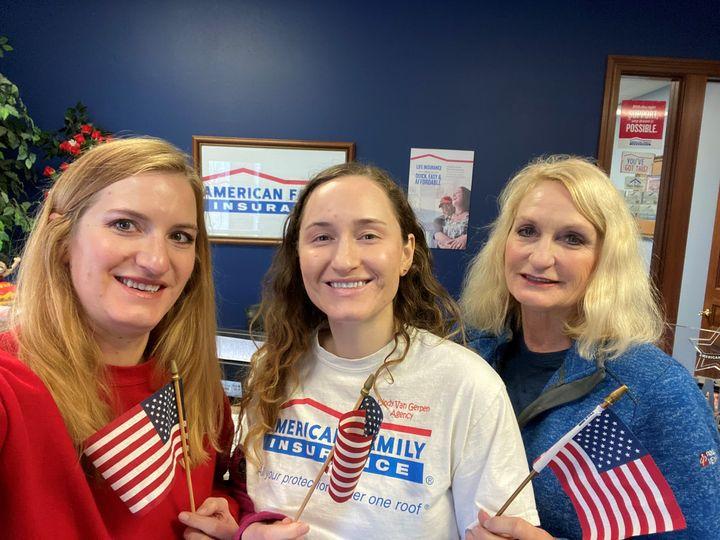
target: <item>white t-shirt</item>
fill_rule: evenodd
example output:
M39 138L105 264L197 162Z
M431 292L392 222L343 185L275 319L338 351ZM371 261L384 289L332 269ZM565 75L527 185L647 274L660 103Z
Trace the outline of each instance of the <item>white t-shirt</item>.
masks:
M392 384L384 371L376 384L380 395L371 392L383 407L384 420L352 499L344 503L335 503L328 494L329 475L324 474L300 519L311 526L308 539L360 539L383 538L444 539L459 538L475 519L480 508L494 514L529 472L523 446L513 411L501 380L490 366L474 353L451 341L443 340L427 332L414 330L406 360L392 367ZM366 358L349 360L340 358L321 348L316 340L313 348L300 364L300 383L282 407L275 430L263 439L263 467L259 470L248 463L247 486L257 510L272 510L293 517L333 445L339 416L352 409L369 374L378 369L394 346L393 342ZM529 484L505 513L539 524L532 489Z

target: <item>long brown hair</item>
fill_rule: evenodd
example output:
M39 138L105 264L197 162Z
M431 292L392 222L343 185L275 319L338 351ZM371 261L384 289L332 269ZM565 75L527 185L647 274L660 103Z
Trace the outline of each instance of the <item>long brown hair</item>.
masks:
M380 187L389 199L405 240L411 233L415 238L415 248L412 264L405 276L401 277L398 290L393 302L395 346L385 362L386 367L402 361L407 351L410 338L409 333L410 327L422 329L443 337L462 330L458 307L433 274L431 254L426 241L424 231L417 219L404 193L385 171L373 166L353 162L331 167L317 174L305 187L285 224L284 237L264 281L262 301L258 316L262 321L266 336L264 344L253 357L251 370L242 401L242 410L250 421L244 443L249 460L259 461L261 457L260 447L263 436L273 429L281 406L297 381L297 362L310 350L312 338L319 327L327 322L326 316L308 298L302 282L298 248L299 233L304 209L313 192L320 186L330 181L347 176L360 176L368 178ZM398 350L402 351L397 359L389 359Z
M19 356L44 382L59 408L71 437L80 453L84 440L112 419L111 400L99 349L72 284L67 259L70 242L78 221L95 200L95 195L107 186L130 176L151 172L162 172L185 175L195 197L198 233L195 248L196 258L193 272L180 297L151 333L147 348L149 354L157 359L157 380L166 379L174 359L183 380L193 464L208 458L204 438L217 449L223 411L223 396L215 347L215 306L209 246L204 220L202 183L188 163L186 155L165 141L146 137L113 141L96 147L70 165L49 191L26 244L19 273L17 298L12 311L11 321L19 346Z

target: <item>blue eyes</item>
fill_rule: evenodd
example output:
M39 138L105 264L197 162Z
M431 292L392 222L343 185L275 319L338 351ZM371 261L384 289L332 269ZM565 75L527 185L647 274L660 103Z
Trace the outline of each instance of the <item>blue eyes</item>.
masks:
M586 244L586 240L584 236L575 232L568 232L562 234L558 239L569 246L576 247L582 246ZM526 238L531 238L539 235L539 233L534 226L525 225L517 229L516 233L519 237Z
M576 234L570 233L572 234L567 234L564 238L566 243L570 245L576 246L580 246L585 244L585 242L584 238Z
M136 226L131 220L125 219L120 219L115 221L111 224L116 230L123 232L130 232L136 230Z
M110 227L119 232L125 234L140 232L140 228L136 222L130 219L123 218L121 219L117 219L109 223ZM195 243L195 236L185 231L180 230L171 232L168 236L170 240L178 244L188 245Z
M535 233L535 229L533 227L525 226L518 229L517 234L522 237L530 237Z

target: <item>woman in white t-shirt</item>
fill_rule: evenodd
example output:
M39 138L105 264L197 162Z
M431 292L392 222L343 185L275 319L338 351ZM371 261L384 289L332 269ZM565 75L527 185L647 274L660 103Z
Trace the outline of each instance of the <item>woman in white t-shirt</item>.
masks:
M479 356L446 338L459 326L457 306L433 275L431 258L425 236L403 192L382 169L350 162L324 170L308 183L287 220L284 238L267 276L260 313L266 335L264 344L255 356L243 401L244 425L242 440L247 462L246 483L257 510L294 516L335 441L338 418L353 407L369 374L378 374L372 393L382 406L384 419L352 498L341 504L330 498L328 474L323 475L301 518L309 527L308 538L460 538L481 509L495 513L527 473L523 445L504 386L492 369ZM292 524L244 521L234 538L295 538L281 533ZM507 512L538 522L531 490L527 488Z

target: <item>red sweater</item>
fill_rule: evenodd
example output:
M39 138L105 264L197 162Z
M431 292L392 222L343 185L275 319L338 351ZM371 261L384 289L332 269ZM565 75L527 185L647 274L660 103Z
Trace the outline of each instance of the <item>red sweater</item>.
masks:
M143 516L133 515L102 478L88 478L84 473L62 418L50 394L40 379L14 356L0 350L0 519L3 537L31 539L52 537L62 539L84 538L103 539L107 538L158 539L182 537L184 527L177 519L178 512L189 509L189 499L184 473L176 474L171 489L160 503ZM208 496L226 496L235 514L241 517L252 511L252 504L246 494L234 492L237 502L229 496L230 490L221 479L229 463L210 448L210 461L193 469L192 475L195 500L198 507ZM153 361L127 368L109 367L109 378L119 400L117 415L121 414L150 395L167 381L152 382ZM228 407L224 436L232 436L232 425Z

